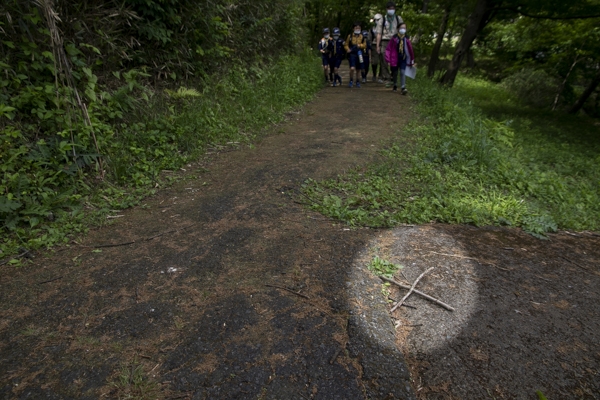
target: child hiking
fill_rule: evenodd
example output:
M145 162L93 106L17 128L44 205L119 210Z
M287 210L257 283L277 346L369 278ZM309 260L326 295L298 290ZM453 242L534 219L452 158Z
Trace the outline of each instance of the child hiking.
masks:
M411 41L406 34L406 24L402 23L397 34L392 37L387 47L385 55L386 61L390 66L392 71L393 91L397 92L397 84L398 74L400 71L401 79L401 92L403 95L407 95L406 82L406 66L414 66L414 53Z
M334 87L342 84L342 79L338 72L342 62L345 57L344 40L340 36L340 29L336 27L333 29L333 33L332 50L330 54L330 73L333 73L332 86Z
M363 53L366 48L366 40L362 33L360 22L355 22L354 25L353 32L348 37L345 44L346 53L349 53L350 78L349 87L352 88L355 78L356 87L360 89L360 77L358 71L362 69L361 66L363 60Z
M330 68L330 62L331 52L333 45L332 41L330 37L330 32L329 28L323 28L323 38L319 42L318 48L321 54L322 60L323 71L324 71L325 82L329 83L330 80L333 81L333 74Z

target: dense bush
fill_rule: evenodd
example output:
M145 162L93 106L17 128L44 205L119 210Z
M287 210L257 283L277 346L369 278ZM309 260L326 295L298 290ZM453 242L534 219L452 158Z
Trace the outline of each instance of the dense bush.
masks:
M314 58L302 50L303 36L300 19L301 3L297 1L242 1L233 5L226 1L128 0L123 1L75 2L43 0L21 1L13 0L0 4L0 64L4 72L0 76L0 220L3 241L0 248L4 253L14 253L18 247L33 248L65 240L67 234L81 229L82 209L120 209L131 205L158 182L160 171L176 169L199 154L206 145L234 141L246 141L268 124L279 119L286 110L309 99L319 86Z
M536 107L545 108L550 108L552 105L557 92L559 88L559 84L557 79L541 69L524 68L509 76L503 80L501 85L523 102Z

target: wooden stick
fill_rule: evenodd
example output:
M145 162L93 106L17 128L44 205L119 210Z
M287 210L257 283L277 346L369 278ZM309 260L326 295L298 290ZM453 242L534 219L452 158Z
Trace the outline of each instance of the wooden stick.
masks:
M333 365L340 353L341 353L342 349L343 348L339 348L336 352L332 357L329 362L330 365Z
M503 268L489 262L484 262L476 258L463 256L459 255L450 254L434 252L435 251L430 251L430 253L438 255L453 257L464 259L472 260L484 265L490 265L498 269L509 272L512 270L504 268Z
M455 309L454 308L439 300L422 292L418 290L416 290L412 291L416 294L420 295L420 296L433 302L450 311L455 311ZM388 282L396 285L402 288L406 289L410 289L410 286L405 285L398 282L392 279L387 278L380 275L380 279L386 282Z
M283 290L285 290L296 295L306 299L310 299L309 297L305 295L298 292L296 292L286 287L271 285L267 284L266 287L277 288Z
M427 273L431 272L434 268L435 267L431 267L420 275L414 282L407 294L392 308L391 312L393 312L402 305L407 298L412 294L415 288L418 283Z
M402 304L402 308L403 307L414 309L416 309L418 308L411 305L406 304ZM393 299L392 297L388 297L388 299L395 303L399 302L398 301L398 300Z
M455 257L457 258L473 260L479 262L480 262L479 260L475 258L458 255L444 253L440 253L432 251L430 251L430 253L445 256Z
M8 263L13 259L19 259L23 257L29 253L29 251L25 251L25 252L14 257L10 257L10 256L4 261L0 263L0 266L4 265Z
M115 244L98 245L88 246L83 246L81 247L94 248L107 248L124 246L136 243L135 241L132 241L123 243Z
M98 245L86 246L80 246L87 248L104 248L119 247L128 245L136 243L150 241L161 236L171 233L179 232L187 229L195 225L193 224L184 227L179 229L163 232L154 236L128 242L113 244Z
M54 278L46 281L38 282L38 286L39 285L47 283L53 282L55 281L64 278L61 276Z
M569 262L578 267L587 271L589 271L589 268L583 266L565 257L561 256L558 256L561 258Z

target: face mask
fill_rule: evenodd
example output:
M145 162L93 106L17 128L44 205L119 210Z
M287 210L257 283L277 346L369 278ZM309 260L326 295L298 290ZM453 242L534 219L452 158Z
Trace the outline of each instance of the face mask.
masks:
M387 10L388 15L390 16L394 16L395 14L395 10L391 9L393 10Z
M332 37L336 40L339 39L339 35L335 35Z
M360 30L356 30L355 29L354 34L357 35L361 34L361 31Z
M331 36L328 34L326 34L324 35L325 39L327 39Z
M401 29L400 28L399 33L402 35L406 34L406 29Z

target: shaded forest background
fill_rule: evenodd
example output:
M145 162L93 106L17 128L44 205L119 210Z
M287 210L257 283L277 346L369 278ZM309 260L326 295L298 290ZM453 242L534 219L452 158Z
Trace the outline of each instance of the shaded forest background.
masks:
M93 223L103 222L108 213L131 206L171 179L168 173L188 164L209 147L250 142L259 130L281 119L286 111L308 100L321 86L317 56L313 49L323 27L340 27L346 34L355 20L361 20L367 29L375 12L385 13L385 2L352 0L275 0L247 1L124 0L100 1L6 0L0 6L0 66L0 160L1 168L0 197L1 251L7 255L64 242ZM398 1L398 11L408 24L423 73L450 88L461 71L502 85L526 105L559 113L584 114L591 118L600 118L600 2L595 0L561 1L511 0L429 1Z

